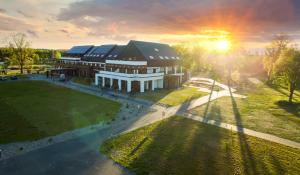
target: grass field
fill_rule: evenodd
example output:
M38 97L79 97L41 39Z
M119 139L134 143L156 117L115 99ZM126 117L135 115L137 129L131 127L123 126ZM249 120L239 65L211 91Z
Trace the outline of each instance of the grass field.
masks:
M171 174L175 175L198 174L292 174L298 174L300 171L300 150L264 140L234 132L213 126L204 124L180 117L173 117L156 123L106 141L99 150L106 154L115 161L132 171L138 174Z
M204 92L198 91L198 89L197 88L183 87L184 88L173 90L167 90L163 89L161 90L157 90L153 92L149 91L138 95L138 98L140 98L151 101L156 102L167 105L171 106L175 106L191 100L202 96L208 95L209 94Z
M249 87L242 92L248 98L244 99L225 97L219 99L211 102L208 106L206 105L197 108L191 111L193 113L204 117L222 122L239 125L251 129L261 132L272 134L284 138L300 142L300 92L296 91L294 98L295 104L290 104L287 102L288 98L288 91L282 88L276 87L272 88L262 84L255 86Z
M41 81L16 81L14 82L8 82L0 83L0 114L1 118L0 127L0 143L5 143L29 140L34 140L48 136L52 136L70 130L83 127L91 124L95 124L104 121L110 120L115 117L120 108L120 104L115 102L62 87L57 86Z

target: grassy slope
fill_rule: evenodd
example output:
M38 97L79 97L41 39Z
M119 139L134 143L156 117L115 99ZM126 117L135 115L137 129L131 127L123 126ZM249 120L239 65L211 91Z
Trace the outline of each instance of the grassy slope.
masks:
M55 135L70 130L86 126L91 124L95 124L101 121L109 120L113 118L119 110L120 106L118 103L69 89L53 85L45 82L35 81L17 81L15 82L10 82L0 83L0 90L1 94L0 99L0 114L1 118L0 127L0 143L4 143L28 140L33 140L48 136Z
M291 105L284 101L288 99L287 94L288 94L287 90L281 89L273 89L263 85L255 87L249 87L244 93L248 97L245 99L234 98L237 108L233 108L234 104L231 97L224 97L210 103L207 113L206 118L216 120L223 122L240 125L244 127L252 129L258 131L268 133L299 142L300 142L300 93L296 91L295 98L295 104ZM197 114L201 116L205 116L206 105L193 109L192 112Z
M120 164L139 174L174 174L178 175L189 174L298 174L300 170L300 150L249 136L247 136L217 127L196 122L192 120L179 117L174 117L161 122L159 122L106 141L101 147L101 151Z
M153 92L149 91L139 95L138 97L143 99L147 100L164 104L172 106L175 106L191 100L208 94L208 93L198 91L198 89L194 88L185 87L180 89L174 90L158 90Z

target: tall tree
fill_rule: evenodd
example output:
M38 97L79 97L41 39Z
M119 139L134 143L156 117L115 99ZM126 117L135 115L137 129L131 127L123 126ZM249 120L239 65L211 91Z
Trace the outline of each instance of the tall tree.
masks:
M275 36L271 44L266 48L265 52L265 56L263 60L265 70L267 71L268 81L271 81L275 62L278 60L281 54L288 46L290 42L290 40L288 36L284 34L280 34Z
M300 51L299 51L294 48L289 48L282 52L282 53L279 58L276 62L274 71L278 78L283 78L284 81L288 84L288 88L290 92L289 98L289 102L292 102L294 91L296 88L297 84L299 84L300 78Z
M9 39L8 44L10 49L11 49L13 56L9 58L13 60L12 61L16 63L20 66L20 71L22 75L23 73L24 65L29 61L31 60L31 57L33 53L31 48L30 50L30 43L28 42L25 34L20 33L18 34L12 35Z

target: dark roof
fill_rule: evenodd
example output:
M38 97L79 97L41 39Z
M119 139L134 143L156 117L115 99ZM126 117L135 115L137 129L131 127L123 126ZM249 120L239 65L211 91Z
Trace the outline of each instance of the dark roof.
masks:
M179 58L177 54L173 48L166 44L150 42L138 41L130 41L130 43L134 44L138 50L142 53L147 60L154 60L152 59L161 60L178 60Z
M91 45L86 45L82 46L75 46L71 48L71 49L67 51L67 54L84 54L89 51L89 50L93 48L93 46Z
M117 59L121 60L138 61L147 61L148 66L169 66L174 65L178 63L179 57L173 48L166 44L156 43L151 42L135 41L131 40L128 44L122 51L119 55Z
M116 59L124 48L127 46L124 45L119 45L115 47L106 57L106 59Z
M84 61L99 62L104 62L106 57L116 46L117 45L102 45L100 46L96 46L87 53L84 55L83 59Z

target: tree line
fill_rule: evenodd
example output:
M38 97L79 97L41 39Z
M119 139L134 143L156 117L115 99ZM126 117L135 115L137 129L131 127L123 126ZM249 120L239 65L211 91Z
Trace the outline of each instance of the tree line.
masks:
M199 72L208 74L211 78L227 80L229 82L238 83L244 77L241 75L248 75L253 76L266 77L266 83L273 85L280 83L284 85L289 91L289 102L292 102L295 89L300 88L300 51L289 36L284 34L274 35L272 40L262 52L251 52L241 48L236 48L230 52L221 54L215 53L208 53L208 51L197 45L193 46L182 44L173 46L178 53L183 58L181 64L188 70L194 73L199 73Z
M21 74L23 74L24 70L24 66L30 64L49 64L52 60L59 59L60 59L62 53L66 51L62 50L44 49L35 49L31 48L30 42L28 40L25 34L19 33L13 35L9 37L6 44L8 46L1 48L0 49L0 62L4 62L4 68L6 69L11 65L18 65L20 69Z

